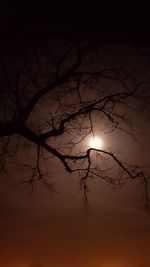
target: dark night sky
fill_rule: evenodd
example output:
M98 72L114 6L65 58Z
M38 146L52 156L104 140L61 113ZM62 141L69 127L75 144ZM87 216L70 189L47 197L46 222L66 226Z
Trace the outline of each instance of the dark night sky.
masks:
M103 2L99 1L99 5L93 2L87 3L83 2L79 3L74 1L66 2L62 1L62 2L57 1L53 3L49 0L49 5L41 2L33 4L21 1L18 5L14 6L13 3L6 4L1 7L0 14L0 31L2 36L5 36L6 40L13 36L14 42L22 38L26 39L27 37L33 39L37 37L42 38L49 36L70 36L73 38L99 39L103 41L107 40L125 42L149 42L150 38L149 32L150 24L150 4L145 1L135 3L123 1L118 2L114 1L109 1Z

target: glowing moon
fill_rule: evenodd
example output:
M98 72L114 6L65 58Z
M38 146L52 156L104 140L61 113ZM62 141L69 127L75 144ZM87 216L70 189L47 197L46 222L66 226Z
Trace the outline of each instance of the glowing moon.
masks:
M90 143L88 144L90 144L90 148L100 149L102 147L103 143L101 139L102 138L97 137L93 137L90 139Z

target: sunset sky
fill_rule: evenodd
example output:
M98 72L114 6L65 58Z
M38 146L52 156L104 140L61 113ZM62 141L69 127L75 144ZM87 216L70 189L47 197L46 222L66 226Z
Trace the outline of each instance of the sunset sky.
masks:
M78 177L67 173L59 161L55 160L51 168L50 178L57 192L49 192L47 187L39 182L32 195L29 195L28 185L18 184L19 178L23 179L26 175L17 164L22 156L24 160L33 156L24 148L23 152L18 151L14 157L8 161L8 175L0 174L1 181L0 192L0 267L105 267L150 267L150 212L144 209L145 197L144 186L140 180L128 180L120 187L114 187L106 182L99 179L91 179L88 196L91 209L88 213L83 208L83 198ZM42 16L38 5L36 14L32 16L33 8L26 7L23 12L23 7L5 6L1 19L0 32L3 39L0 53L13 53L19 57L23 53L33 52L34 46L44 43L50 38L65 38L69 36L79 38L83 35L86 40L98 40L104 42L109 41L109 45L118 53L124 66L135 67L150 78L150 57L148 29L150 23L148 17L148 5L143 3L142 7L137 6L137 13L132 17L134 6L129 9L111 5L103 8L109 19L104 22L105 16L103 11L98 12L95 7L88 6L86 10L77 6L68 14L67 8L57 11L57 6L53 5L51 18L48 12L41 8ZM101 137L104 148L111 147L118 153L123 156L133 164L138 164L148 174L150 170L149 154L150 150L150 110L149 105L147 109L141 107L140 112L126 114L135 121L132 127L132 133L138 140L134 141L132 137L121 132L100 135L97 127L97 133ZM136 49L139 48L146 52L146 56L138 53ZM90 141L84 142L84 148L87 149ZM74 21L78 13L78 23ZM29 11L28 23L26 16ZM58 17L54 22L56 12ZM127 13L130 21L127 22ZM109 58L109 53L104 55ZM142 14L140 19L140 8ZM6 21L2 28L3 21ZM143 21L142 17L146 13ZM119 26L119 17L121 22Z

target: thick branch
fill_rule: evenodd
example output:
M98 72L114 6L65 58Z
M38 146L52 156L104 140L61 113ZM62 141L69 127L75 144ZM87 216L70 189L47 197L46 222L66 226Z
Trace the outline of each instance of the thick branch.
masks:
M12 135L17 132L17 128L18 128L16 124L13 122L5 123L1 121L0 122L0 137L2 137Z
M41 134L40 136L41 140L45 140L51 137L55 136L55 137L63 134L65 129L65 125L70 122L74 120L78 117L93 111L98 111L100 112L105 110L106 105L110 102L119 103L120 100L121 102L121 99L125 99L134 95L134 94L133 90L132 92L123 92L116 94L109 95L102 98L98 100L88 104L82 107L77 111L68 115L65 119L61 120L59 127L59 128L51 130Z
M60 153L55 149L48 144L41 140L40 136L36 135L33 131L29 129L25 126L23 128L19 130L18 134L19 134L24 137L28 140L37 145L42 147L56 157L60 159L63 164L68 172L71 172L71 170L66 162L66 161L63 155Z
M77 70L81 63L81 54L80 47L77 47L77 57L76 61L71 68L70 67L68 71L67 69L67 72L60 76L56 76L56 79L52 80L54 81L51 81L43 88L36 93L29 102L27 106L24 109L20 116L19 120L21 120L21 122L25 122L28 118L34 107L41 98L56 87L62 85L69 80L75 71Z

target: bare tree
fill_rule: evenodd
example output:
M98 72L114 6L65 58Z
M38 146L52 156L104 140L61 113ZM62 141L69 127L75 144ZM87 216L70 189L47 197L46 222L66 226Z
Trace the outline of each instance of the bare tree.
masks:
M59 160L68 173L75 173L79 176L84 197L84 203L87 203L88 182L91 177L98 177L113 185L120 185L125 177L131 179L140 178L144 183L145 187L146 205L149 201L148 188L148 179L138 167L125 162L110 149L104 148L93 148L84 144L89 136L95 136L96 129L100 123L105 133L119 130L130 134L125 126L127 121L126 115L128 109L133 109L141 101L147 98L147 87L150 81L134 69L130 68L124 68L119 61L114 62L114 51L104 45L100 45L85 43L78 43L64 42L61 46L51 42L46 47L44 46L23 58L7 57L1 57L0 64L1 79L0 98L0 136L1 142L0 159L1 171L7 171L7 160L9 156L14 154L19 149L27 145L32 146L33 154L33 161L30 163L23 162L21 167L26 167L30 169L30 174L24 182L29 183L32 192L36 182L42 180L52 191L53 189L48 180L48 172L44 164L49 164L51 155Z

